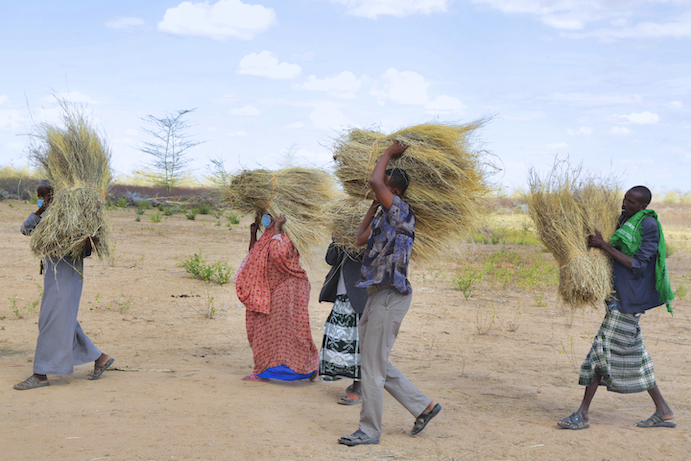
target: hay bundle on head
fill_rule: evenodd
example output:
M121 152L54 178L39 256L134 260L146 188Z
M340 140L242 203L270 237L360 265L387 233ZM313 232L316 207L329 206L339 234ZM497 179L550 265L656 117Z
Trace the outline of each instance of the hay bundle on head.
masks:
M612 288L611 284L612 266L611 259L601 250L587 247L587 238L596 228L607 242L616 230L617 217L621 209L621 195L620 188L614 180L603 178L582 176L579 168L571 169L565 161L557 164L545 178L541 179L533 169L529 175L530 192L527 198L531 217L535 224L539 238L558 263L560 271L560 276L558 292L565 303L573 307L583 307L587 305L597 305L609 298Z
M110 152L108 146L86 118L82 110L60 100L63 126L56 126L46 123L39 125L33 135L36 142L30 147L30 156L43 172L53 188L53 197L41 220L31 235L31 247L34 254L42 258L68 258L74 260L80 260L89 240L100 258L110 256L110 231L106 210L105 199L112 176L110 166ZM97 242L91 238L97 236Z
M338 246L348 252L358 252L364 248L356 245L357 232L362 221L369 207L371 202L345 195L334 201L327 209L328 222L333 242Z
M417 219L415 243L412 258L416 260L431 260L438 256L448 253L448 244L463 237L476 227L480 213L480 199L490 191L488 180L488 163L484 151L472 146L473 136L486 120L482 119L465 125L443 124L423 124L403 129L390 135L358 129L351 129L337 139L334 147L335 173L349 196L363 200L368 199L370 190L369 183L372 169L385 150L392 142L397 141L409 146L401 157L390 162L388 168L403 168L409 174L410 184L403 198L411 206Z
M288 219L283 228L300 254L306 256L310 253L310 249L315 250L328 239L327 217L325 213L327 205L338 195L330 175L321 170L295 167L276 171L262 170L246 170L232 176L229 185L223 189L223 200L233 209L258 216L266 212L275 218L282 214ZM319 247L320 252L324 248Z

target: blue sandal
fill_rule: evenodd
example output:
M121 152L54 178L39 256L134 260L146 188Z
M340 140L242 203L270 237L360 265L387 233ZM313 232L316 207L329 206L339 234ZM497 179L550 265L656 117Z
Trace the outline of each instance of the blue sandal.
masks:
M357 431L350 435L341 437L337 442L348 446L352 446L370 444L379 444L381 438L377 437L370 437L362 431L358 429Z
M47 380L43 381L39 380L35 375L33 375L21 382L13 386L15 390L27 390L51 385Z

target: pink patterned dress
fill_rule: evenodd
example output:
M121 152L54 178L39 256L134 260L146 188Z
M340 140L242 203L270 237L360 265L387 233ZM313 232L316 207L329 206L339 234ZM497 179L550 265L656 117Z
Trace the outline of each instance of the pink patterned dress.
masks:
M299 264L299 254L285 232L272 237L273 230L270 226L253 246L236 279L236 287L239 299L246 307L246 320L247 336L254 355L254 373L258 375L276 367L286 366L296 376L285 378L277 376L266 376L274 378L291 380L305 378L318 368L319 354L311 335L308 309L310 286L306 273Z

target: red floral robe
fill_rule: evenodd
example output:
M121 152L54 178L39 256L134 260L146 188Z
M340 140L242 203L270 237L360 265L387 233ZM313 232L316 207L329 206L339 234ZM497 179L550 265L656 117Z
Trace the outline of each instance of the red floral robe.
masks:
M309 374L318 368L319 355L311 335L308 309L310 286L306 273L300 266L298 252L286 234L282 233L272 237L273 230L270 226L254 245L236 280L236 287L239 299L246 307L246 320L247 336L254 355L254 373L258 374L272 367L284 365L299 374Z

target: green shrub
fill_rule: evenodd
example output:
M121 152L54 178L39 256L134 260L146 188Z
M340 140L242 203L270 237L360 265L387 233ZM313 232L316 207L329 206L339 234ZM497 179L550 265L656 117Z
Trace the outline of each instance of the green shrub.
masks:
M211 214L212 210L211 206L208 204L200 204L195 208L198 214L207 215Z
M123 196L122 196L118 198L118 199L115 203L116 206L120 208L126 208L127 206L127 199Z
M232 225L236 225L240 223L240 219L236 213L231 212L226 216L227 222L228 220L227 227L231 227Z
M153 205L152 204L152 203L146 200L141 200L143 201L138 201L134 204L137 208L146 209L151 209Z
M195 220L197 213L195 208L194 207L191 211L186 213L185 215L188 220Z
M159 213L161 212L157 212L149 215L152 222L156 223L160 223L161 221L162 215Z
M181 262L180 266L184 267L187 273L200 280L203 280L209 282L215 282L221 285L225 284L232 278L234 271L227 263L218 261L208 264L201 251L200 252Z
M482 275L479 271L470 268L466 268L463 272L456 276L452 280L453 284L460 289L463 293L465 298L468 299L472 294L472 287L475 282L482 279Z

